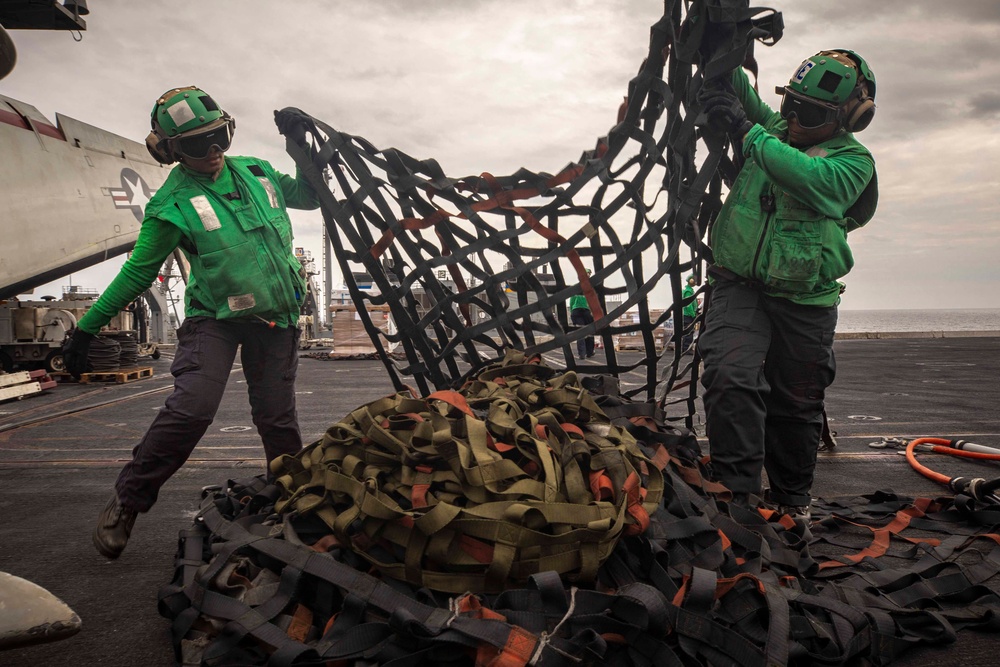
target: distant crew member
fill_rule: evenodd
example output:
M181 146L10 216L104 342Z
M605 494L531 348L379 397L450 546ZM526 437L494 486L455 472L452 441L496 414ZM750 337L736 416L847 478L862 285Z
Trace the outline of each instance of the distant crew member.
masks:
M689 275L686 280L686 284L682 292L682 300L686 301L690 300L683 308L682 314L683 318L682 325L682 353L686 353L690 351L693 343L694 327L694 323L697 317L699 305L697 300L694 297L695 293L696 279L694 275Z
M156 101L151 116L152 131L146 141L151 154L162 164L179 163L149 202L133 254L93 307L83 316L62 350L67 370L78 378L86 370L89 346L94 335L154 281L163 262L179 246L191 263L191 275L185 291L185 319L177 334L177 348L171 371L175 378L173 390L118 477L114 492L100 516L92 539L100 554L116 559L125 548L138 512L146 512L155 504L161 486L183 465L214 419L239 347L254 423L263 442L267 463L282 455L298 453L302 445L296 411L294 386L298 361L298 313L306 293L305 276L292 248L292 227L285 207L314 210L320 204L316 193L298 172L294 179L275 170L268 162L257 158L225 156L233 137L235 122L207 93L195 87L168 90ZM304 139L304 114L292 108L274 114L280 133Z
M571 322L578 326L585 326L590 324L594 321L592 312L585 296L581 293L570 297L569 303ZM591 335L576 340L577 348L578 358L583 359L593 357L595 353L595 338ZM587 276L591 275L591 269L586 269Z
M777 92L783 96L779 112L774 112L757 94L741 68L727 78L707 85L701 97L710 132L728 133L746 160L711 230L709 241L716 262L708 271L712 286L704 329L697 346L704 360L703 384L707 431L714 473L734 494L736 502L746 503L749 495L760 493L761 467L766 469L770 486L767 497L786 514L808 518L817 452L822 427L825 391L836 375L833 345L839 299L845 286L837 280L851 271L854 261L846 236L872 219L877 205L877 180L873 156L853 135L867 127L875 113L875 77L865 60L850 50L829 50L807 58Z

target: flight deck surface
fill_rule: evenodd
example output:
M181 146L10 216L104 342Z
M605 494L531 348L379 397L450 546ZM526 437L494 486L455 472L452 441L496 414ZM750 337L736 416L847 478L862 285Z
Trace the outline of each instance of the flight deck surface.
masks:
M154 377L126 385L62 385L46 394L0 405L0 505L5 519L0 524L0 569L42 585L71 606L83 620L83 630L69 640L0 653L0 666L85 665L165 667L174 664L169 622L157 614L156 591L171 580L178 532L188 527L198 508L202 487L263 472L263 452L250 416L242 372L235 366L218 416L188 462L163 488L155 508L138 518L129 546L118 561L102 559L90 542L95 520L110 494L118 472L170 390L169 358L152 362ZM933 497L948 494L944 488L916 474L895 450L869 447L884 437L952 436L1000 448L1000 336L837 341L838 376L826 399L838 443L835 453L820 455L813 495L829 498L848 498L886 488L904 495ZM302 358L297 386L299 418L305 442L313 441L349 411L394 390L379 361L336 361ZM893 664L903 667L993 664L1000 648L1000 635L962 631L953 645L913 649ZM934 456L932 467L948 475L997 476L986 466ZM640 384L639 374L622 382Z

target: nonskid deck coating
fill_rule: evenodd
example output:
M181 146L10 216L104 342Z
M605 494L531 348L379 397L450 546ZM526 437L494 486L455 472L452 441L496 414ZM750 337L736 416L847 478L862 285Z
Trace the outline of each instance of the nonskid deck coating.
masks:
M4 519L0 527L0 570L35 581L66 601L83 618L84 631L67 641L0 653L0 666L90 665L167 667L174 664L168 621L157 614L156 590L171 579L177 532L188 526L198 506L200 488L262 471L262 450L252 425L241 371L233 371L219 415L188 463L162 490L158 504L138 521L129 547L118 561L103 560L90 544L93 522L108 497L119 469L165 399L171 383L168 358L152 363L155 377L125 386L62 385L48 394L0 405L0 504ZM837 341L838 377L826 401L839 444L837 454L819 458L814 495L845 498L887 487L906 495L942 496L947 491L913 472L899 454L867 446L885 436L905 437L932 436L959 437L1000 448L1000 337L951 337ZM352 409L393 391L387 376L378 361L325 361L302 359L297 386L302 434L308 443ZM893 664L902 667L992 664L1000 646L1000 635L962 631L954 645L911 650ZM933 467L949 475L973 473L989 477L990 470L935 456ZM49 414L80 410L50 420ZM33 422L7 431L4 425ZM624 382L641 382L637 374ZM78 410L101 402L103 407Z

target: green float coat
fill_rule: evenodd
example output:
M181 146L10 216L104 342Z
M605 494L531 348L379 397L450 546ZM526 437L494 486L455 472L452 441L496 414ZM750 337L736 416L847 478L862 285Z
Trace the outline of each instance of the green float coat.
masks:
M682 300L686 301L691 298L691 302L683 307L683 315L692 318L697 317L698 311L698 302L693 298L695 293L694 287L687 283L682 290Z
M160 266L179 245L191 263L191 275L185 291L185 315L228 319L258 316L284 327L295 325L306 287L301 267L293 252L291 223L285 208L316 209L320 201L300 174L294 179L275 170L267 161L249 157L226 157L222 173L215 179L178 165L145 207L145 218L133 253L101 297L78 324L83 331L95 333L156 280ZM227 193L238 193L239 198L226 198Z
M837 280L852 269L853 259L846 234L870 221L878 201L874 161L869 151L849 133L841 132L828 140L804 150L786 144L787 122L759 98L741 69L735 70L732 80L749 120L756 124L744 138L744 154L747 159L708 235L716 264L740 276L763 284L769 293L804 305L829 306L837 304L843 285ZM767 212L761 200L764 196L773 198L773 211Z

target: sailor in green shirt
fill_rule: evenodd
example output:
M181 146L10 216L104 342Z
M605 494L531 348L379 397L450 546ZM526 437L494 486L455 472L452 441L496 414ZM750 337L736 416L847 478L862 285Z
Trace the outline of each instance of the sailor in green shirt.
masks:
M714 262L707 270L712 286L698 348L704 362L704 401L713 472L741 504L760 491L761 468L766 469L770 486L767 497L788 514L808 518L817 449L822 428L825 391L835 376L833 345L842 278L854 266L847 235L872 219L877 203L877 182L872 154L853 135L866 128L874 116L875 78L866 61L850 50L823 51L805 60L779 92L784 97L777 113L762 101L740 68L729 79L706 83L701 96L709 131L728 134L746 160L708 234Z
M585 297L582 293L570 297L569 303L571 322L578 326L584 326L593 323L594 319L589 305ZM579 359L583 359L593 357L595 353L595 343L594 336L591 335L577 340L577 351ZM591 270L587 268L586 272L588 276L591 275Z
M92 540L102 556L117 558L127 544L137 513L150 510L162 485L181 467L214 419L239 349L254 421L263 444L267 461L299 451L302 445L295 407L294 383L297 367L299 309L305 297L305 275L293 251L291 223L285 208L314 209L319 205L317 194L299 173L294 179L277 171L267 162L253 157L227 157L236 123L205 91L192 87L170 90L156 101L150 118L153 129L146 143L153 157L164 164L179 163L148 203L134 251L102 296L82 318L62 351L68 371L77 376L86 371L90 340L111 318L150 286L166 258L179 246L190 261L191 273L185 292L185 319L177 334L178 342L172 368L175 387L118 477L115 492L100 515ZM304 137L305 114L292 108L274 114L281 134Z
M689 352L693 342L694 330L694 323L698 313L698 302L695 298L695 293L696 279L694 275L689 275L686 280L686 284L682 291L682 300L687 304L683 306L682 341L682 353Z

